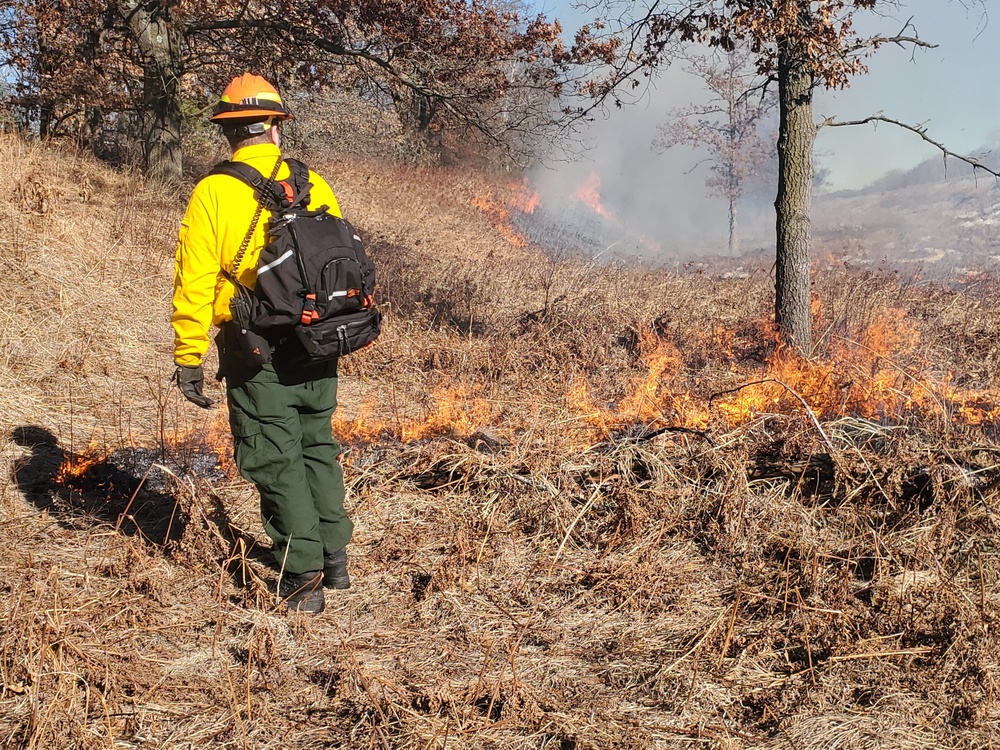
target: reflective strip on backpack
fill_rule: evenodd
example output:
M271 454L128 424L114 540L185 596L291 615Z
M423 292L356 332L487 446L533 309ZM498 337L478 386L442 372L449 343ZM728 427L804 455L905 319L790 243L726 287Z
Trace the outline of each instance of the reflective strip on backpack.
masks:
M274 261L258 268L257 273L258 277L268 272L293 256L293 250L289 249L281 256Z

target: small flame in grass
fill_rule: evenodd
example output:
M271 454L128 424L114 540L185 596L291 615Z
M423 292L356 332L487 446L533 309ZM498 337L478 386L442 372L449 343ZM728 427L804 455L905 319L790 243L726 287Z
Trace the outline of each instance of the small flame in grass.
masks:
M762 413L784 413L801 405L789 389L802 398L817 417L859 416L871 419L902 418L927 404L930 388L920 383L894 361L899 358L911 355L919 342L919 332L900 309L880 310L873 322L866 327L857 341L842 339L836 340L827 359L807 360L792 350L779 344L766 359L763 368L748 375L748 380L762 381L721 399L717 405L720 414L731 424L743 423ZM817 317L822 314L821 305L814 301L812 312Z
M528 214L533 214L540 204L540 194L532 188L526 178L520 182L512 184L510 202L511 206L523 213Z
M611 221L617 221L616 217L602 204L600 193L601 177L596 173L591 173L585 181L579 185L574 194L574 199L586 205L599 215Z
M234 443L229 418L228 408L221 408L216 410L212 420L201 439L205 446L219 457L219 466L229 475L235 469L234 454ZM189 445L192 441L190 435L179 438L179 443Z
M953 417L964 424L977 425L992 423L1000 419L1000 392L993 390L981 390L953 387L950 381L954 374L948 373L946 381L941 388L942 398L945 404L951 407Z
M471 205L485 213L491 220L498 232L514 246L521 248L527 245L527 239L516 231L511 224L511 215L509 209L493 195L485 195L475 196L470 200Z
M55 477L55 481L60 484L65 484L86 475L89 470L106 460L108 455L106 449L98 444L95 440L91 440L87 448L81 453L67 452Z
M435 389L433 396L434 407L421 419L409 418L383 419L375 416L375 409L372 403L363 403L353 419L345 419L335 414L333 421L334 432L343 442L368 442L387 437L408 442L441 435L464 437L472 434L477 428L491 423L497 417L494 408L487 400L475 395L474 390L466 385L452 386L443 385Z
M585 381L577 379L571 384L566 396L567 407L581 415L583 420L605 434L613 429L636 423L665 424L701 429L709 424L709 415L706 407L688 393L673 393L668 385L681 374L683 363L681 353L673 344L659 339L651 332L644 332L640 338L640 358L646 368L646 373L634 379L629 392L614 408L603 408L597 405Z
M228 410L224 408L216 410L208 427L182 432L165 432L155 446L142 445L132 441L127 445L121 445L113 449L95 439L80 453L66 451L55 477L56 482L63 485L75 485L78 481L86 482L91 472L105 468L124 452L132 451L151 455L154 464L185 467L190 459L196 456L212 456L211 468L232 476L235 470L233 455L233 441L228 422Z

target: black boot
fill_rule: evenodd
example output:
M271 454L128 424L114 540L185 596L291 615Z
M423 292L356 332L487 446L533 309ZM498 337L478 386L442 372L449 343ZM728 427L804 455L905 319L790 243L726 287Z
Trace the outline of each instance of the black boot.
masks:
M278 591L279 595L286 604L289 610L316 614L323 611L325 604L324 596L322 587L323 575L321 571L310 571L300 574L290 574L282 577L279 584Z
M323 584L324 588L341 589L346 589L350 588L350 578L348 573L346 547L329 555L324 555Z

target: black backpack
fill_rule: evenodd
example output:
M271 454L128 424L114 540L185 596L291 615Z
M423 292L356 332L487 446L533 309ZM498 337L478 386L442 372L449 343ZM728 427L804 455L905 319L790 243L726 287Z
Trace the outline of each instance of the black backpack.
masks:
M253 222L227 276L237 289L232 308L234 318L245 330L249 328L271 340L291 330L311 361L327 361L360 349L374 342L380 333L381 315L373 303L375 267L368 257L359 236L350 223L327 212L327 206L308 211L310 187L307 167L296 159L285 159L291 171L290 179L280 182L274 180L280 161L268 179L247 164L229 161L216 165L209 174L225 174L241 180L254 189L258 204ZM266 243L259 256L255 289L251 290L235 278L263 208L270 211Z

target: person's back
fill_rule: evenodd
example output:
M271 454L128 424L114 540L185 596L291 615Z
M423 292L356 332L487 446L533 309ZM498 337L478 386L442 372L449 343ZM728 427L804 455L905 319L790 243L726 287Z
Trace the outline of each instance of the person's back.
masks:
M233 322L232 306L235 290L232 278L252 290L256 282L257 261L266 240L266 212L250 186L227 174L212 174L202 179L193 191L180 229L175 269L173 326L175 334L176 379L184 397L205 409L214 403L204 395L202 361L209 346L211 325L218 325L219 375L225 379L236 462L243 476L259 488L264 528L274 544L275 561L280 572L279 593L290 609L319 613L324 607L322 587L349 588L346 549L354 527L343 508L344 492L338 446L332 435L331 418L336 404L337 360L303 366L294 340L246 331ZM229 84L210 120L220 125L233 153L231 160L249 165L270 181L288 180L290 171L281 154L279 123L291 117L277 92L263 79L246 73ZM340 217L340 209L329 185L316 172L309 172L311 210L325 206L327 211ZM248 346L245 336L258 336Z

